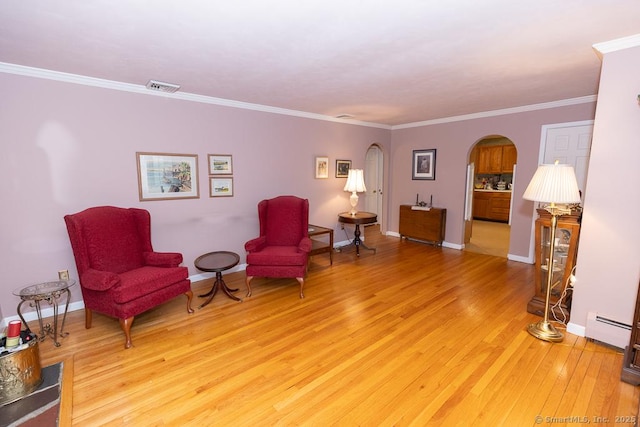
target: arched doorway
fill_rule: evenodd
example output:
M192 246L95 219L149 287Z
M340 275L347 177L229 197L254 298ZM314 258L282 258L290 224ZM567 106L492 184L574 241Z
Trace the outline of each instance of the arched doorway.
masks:
M514 143L506 137L499 135L491 135L477 141L469 153L467 185L468 194L465 210L465 232L464 249L469 251L482 253L506 258L509 252L510 238L510 224L512 204L512 186L515 181L517 150Z
M382 150L378 144L372 144L367 150L365 158L365 169L364 174L366 190L365 211L376 213L379 225L383 223L383 201L384 155Z

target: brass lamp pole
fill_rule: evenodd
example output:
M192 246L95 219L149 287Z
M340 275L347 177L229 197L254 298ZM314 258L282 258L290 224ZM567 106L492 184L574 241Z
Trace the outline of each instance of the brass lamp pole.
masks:
M569 165L560 165L557 160L554 164L544 164L539 166L523 195L524 199L549 204L543 208L551 214L549 253L547 264L547 280L544 315L543 320L529 325L528 332L539 339L552 342L562 342L563 334L554 327L549 321L550 292L553 285L555 238L558 216L570 214L572 210L565 205L580 203L580 195L573 167ZM557 204L564 204L563 208Z

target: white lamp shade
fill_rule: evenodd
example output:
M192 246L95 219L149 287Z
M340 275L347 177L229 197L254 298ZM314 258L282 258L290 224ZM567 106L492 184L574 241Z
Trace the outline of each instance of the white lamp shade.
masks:
M577 181L573 167L565 164L559 164L556 160L556 164L544 164L539 166L524 193L523 198L529 200L545 203L570 204L581 202Z
M363 169L350 169L348 172L348 176L347 181L344 188L344 191L353 192L366 192L365 182L364 184Z

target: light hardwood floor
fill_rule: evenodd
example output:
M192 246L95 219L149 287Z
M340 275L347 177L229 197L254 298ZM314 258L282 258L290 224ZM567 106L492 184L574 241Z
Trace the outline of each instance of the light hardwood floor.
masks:
M68 320L69 335L57 349L49 339L40 346L43 366L66 359L73 360L72 422L78 426L269 426L273 425L354 426L502 426L572 425L588 419L592 425L623 425L637 415L639 390L619 380L623 353L570 334L558 345L539 341L526 333L526 324L540 319L525 310L532 293L533 266L487 255L430 246L365 230L367 244L378 248L377 254L364 250L358 259L352 250L334 254L334 265L330 266L327 254L312 257L303 301L298 298L297 281L254 279L253 296L238 304L219 293L210 305L188 316L183 296L135 318L132 331L134 348L123 350L123 335L116 321L95 313L93 329L84 330L82 311L70 313ZM244 272L226 274L226 282L244 297ZM193 284L196 294L208 288L211 283Z

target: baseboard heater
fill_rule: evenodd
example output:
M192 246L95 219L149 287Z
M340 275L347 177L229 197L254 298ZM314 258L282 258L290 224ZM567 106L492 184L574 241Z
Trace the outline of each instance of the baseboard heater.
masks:
M631 325L609 318L605 317L594 312L589 312L588 315L585 333L586 337L606 343L614 346L623 349L629 344L631 329Z

